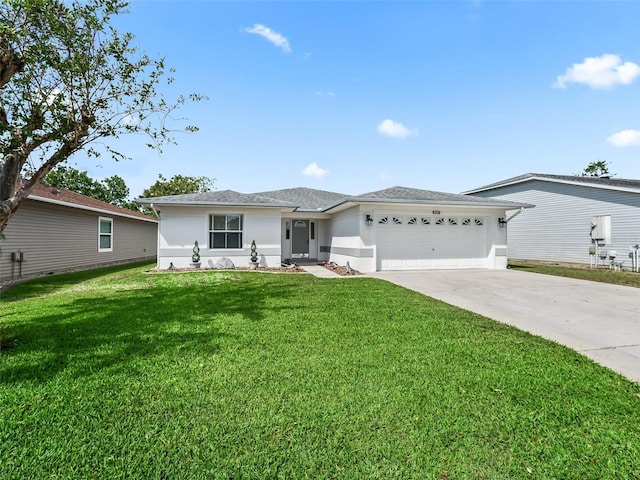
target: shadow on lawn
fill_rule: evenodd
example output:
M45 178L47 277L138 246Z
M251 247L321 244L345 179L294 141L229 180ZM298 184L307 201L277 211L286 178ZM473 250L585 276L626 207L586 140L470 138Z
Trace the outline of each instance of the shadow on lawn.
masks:
M118 367L134 371L136 361L143 357L177 355L182 351L204 356L218 354L221 348L221 341L238 336L222 332L215 322L216 315L223 314L226 322L263 320L267 312L280 309L291 310L296 308L289 305L267 306L267 300L274 297L285 298L291 294L293 285L270 285L267 289L260 283L238 281L220 285L176 285L168 286L152 284L144 288L120 292L108 297L80 298L68 305L64 314L45 315L16 327L17 348L2 354L6 359L24 357L24 361L6 362L0 368L0 383L6 384L27 381L46 381L63 371L77 377L93 374L102 369Z
M3 302L10 302L32 297L47 295L63 289L70 285L99 278L108 274L128 270L135 268L152 268L154 264L144 261L87 270L70 273L63 273L50 275L28 279L23 283L18 283L1 292L0 290L0 300Z

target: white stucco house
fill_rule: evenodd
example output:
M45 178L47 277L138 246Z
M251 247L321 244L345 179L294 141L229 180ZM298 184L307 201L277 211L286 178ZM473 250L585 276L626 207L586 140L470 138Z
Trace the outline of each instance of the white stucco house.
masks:
M482 268L491 269L507 268L507 211L533 206L525 203L400 187L386 189L355 196L307 188L296 188L247 194L228 190L141 199L137 201L154 209L160 217L158 229L158 265L160 269L189 267L195 240L199 242L202 267L213 267L220 258L227 257L237 266L248 266L252 240L256 242L261 266L278 266L283 262L305 260L330 261L350 266L362 272L391 270Z
M532 173L528 173L464 192L475 197L479 196L516 202L534 203L536 208L525 211L510 222L508 231L509 259L557 263L596 264L608 266L617 265L624 269L638 269L637 263L640 240L640 180L609 177L589 177Z

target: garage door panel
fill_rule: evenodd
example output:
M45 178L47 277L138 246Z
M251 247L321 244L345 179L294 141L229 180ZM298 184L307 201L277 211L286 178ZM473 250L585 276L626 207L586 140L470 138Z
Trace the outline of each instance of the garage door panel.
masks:
M383 271L394 270L416 270L439 269L453 269L476 268L487 268L488 265L487 258L447 258L445 259L420 260L410 259L382 259L380 263L379 269Z
M378 265L379 270L458 269L456 268L486 268L488 254L486 236L486 230L484 225L450 225L380 225L376 232Z

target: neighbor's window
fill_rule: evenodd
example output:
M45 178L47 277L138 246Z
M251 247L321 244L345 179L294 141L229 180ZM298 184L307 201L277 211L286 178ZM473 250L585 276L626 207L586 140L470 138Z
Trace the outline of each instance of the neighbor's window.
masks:
M243 215L239 214L230 214L226 215L210 215L209 224L209 248L214 249L237 249L242 248L242 241Z
M109 252L113 251L113 220L110 218L99 217L98 247L98 252Z

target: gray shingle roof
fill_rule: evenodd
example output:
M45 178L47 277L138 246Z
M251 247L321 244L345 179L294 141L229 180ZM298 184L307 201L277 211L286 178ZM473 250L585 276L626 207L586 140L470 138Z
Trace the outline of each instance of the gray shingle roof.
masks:
M531 207L532 205L518 203L498 199L440 192L398 186L367 193L352 197L348 200L356 202L378 202L401 203L440 204L478 206L501 206L517 208L524 207Z
M302 187L256 193L258 195L270 198L276 201L282 201L298 205L300 210L320 210L345 198L346 194Z
M464 193L472 193L489 190L503 186L537 179L565 183L575 183L602 188L615 188L636 190L640 191L640 180L609 177L592 177L549 174L528 173L514 177L470 190Z
M280 200L276 200L256 194L245 194L231 190L224 190L222 191L213 191L187 194L145 198L140 198L136 200L138 203L149 204L153 203L157 204L210 205L226 205L249 206L278 207L285 207L294 208L298 205Z
M137 201L144 204L203 205L254 206L280 208L290 208L305 211L325 212L337 207L346 203L389 203L454 205L477 206L492 206L512 208L529 207L531 205L490 198L439 192L397 186L386 189L355 196L350 196L339 193L302 187L249 194L245 194L229 190L139 199Z

